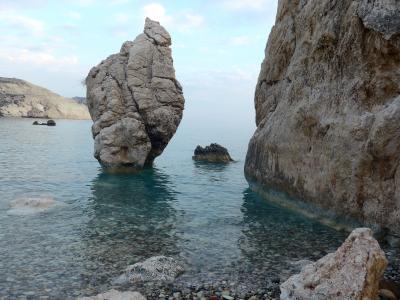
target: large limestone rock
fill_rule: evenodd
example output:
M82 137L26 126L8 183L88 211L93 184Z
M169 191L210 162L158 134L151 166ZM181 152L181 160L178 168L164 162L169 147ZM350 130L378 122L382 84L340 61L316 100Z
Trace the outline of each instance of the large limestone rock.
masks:
M379 282L387 265L387 261L384 253L380 248L379 244L372 236L371 230L366 228L355 229L338 250L334 253L329 254L315 263L305 266L300 274L294 275L281 285L281 300L340 300L344 299L349 300L374 300L378 299L379 289Z
M154 159L161 154L176 131L181 120L184 107L184 99L181 86L176 79L170 47L171 39L167 31L158 23L146 18L144 33L138 36L133 42L129 41L123 44L120 53L112 55L91 70L86 80L87 88L87 101L90 113L94 122L92 131L95 142L95 156L103 166L113 168L130 167L138 170L146 165L151 165Z
M15 117L49 118L56 119L91 119L86 105L80 104L71 99L63 97L44 88L32 84L23 80L12 78L6 78L0 77L0 116Z
M280 0L275 25L270 35L255 94L256 122L258 127L249 145L245 168L245 173L250 181L281 189L343 215L354 217L360 221L389 228L393 231L400 232L400 62L400 3L394 0L295 0Z

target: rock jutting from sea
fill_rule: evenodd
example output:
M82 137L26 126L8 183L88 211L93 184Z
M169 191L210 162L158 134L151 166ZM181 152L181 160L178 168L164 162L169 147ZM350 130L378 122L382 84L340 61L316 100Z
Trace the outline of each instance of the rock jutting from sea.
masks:
M393 232L400 232L400 44L400 5L394 1L313 0L307 1L280 0L276 21L269 38L255 93L255 101L257 129L249 144L245 167L246 176L250 182L282 190L344 216L372 225L378 225Z
M228 163L233 161L227 149L224 147L216 143L213 143L208 146L204 147L204 148L199 145L196 148L194 152L194 156L192 156L192 159L196 161L200 161L216 163Z
M111 169L125 168L139 170L146 166L150 166L156 157L161 154L176 131L182 117L184 106L184 99L181 84L176 80L171 51L171 38L168 32L157 22L146 18L144 32L133 41L128 41L123 44L119 53L112 55L91 70L86 79L87 91L87 103L93 121L92 132L95 143L94 148L94 154L102 166Z

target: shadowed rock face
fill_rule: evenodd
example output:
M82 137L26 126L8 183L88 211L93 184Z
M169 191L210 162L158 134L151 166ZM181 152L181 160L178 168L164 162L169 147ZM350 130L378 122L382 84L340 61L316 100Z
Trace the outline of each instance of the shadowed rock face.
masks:
M357 1L347 0L304 0L298 1L280 0L275 25L270 35L255 94L256 122L258 127L249 145L245 168L246 175L249 180L281 189L343 215L353 217L365 223L378 224L400 233L400 71L400 4L394 0Z
M170 47L171 39L167 31L157 22L146 18L144 33L138 36L133 42L129 41L123 44L120 53L112 55L91 70L86 80L87 88L87 101L90 113L94 122L92 131L95 142L95 156L103 166L111 168L126 168L140 169L147 165L151 165L154 159L161 154L174 134L181 120L184 107L184 100L182 88L176 79Z

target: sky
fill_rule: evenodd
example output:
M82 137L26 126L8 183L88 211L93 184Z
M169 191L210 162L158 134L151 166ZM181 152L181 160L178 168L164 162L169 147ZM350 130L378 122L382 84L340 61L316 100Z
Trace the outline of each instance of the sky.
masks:
M177 78L183 86L188 117L218 122L235 123L244 121L254 123L254 91L268 36L274 23L277 7L277 0L158 0L152 1L132 0L0 0L0 76L20 78L49 89L66 97L85 96L86 90L82 83L91 68L113 53L117 53L124 41L133 39L143 31L145 17L149 17L160 22L172 35L172 50Z

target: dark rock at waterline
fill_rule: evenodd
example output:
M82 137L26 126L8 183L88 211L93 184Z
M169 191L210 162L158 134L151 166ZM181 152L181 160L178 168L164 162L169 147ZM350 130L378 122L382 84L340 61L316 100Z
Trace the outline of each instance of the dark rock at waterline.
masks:
M51 126L56 126L56 122L53 120L49 120L45 123L39 123L38 121L34 121L32 125L36 125Z
M210 162L219 163L225 163L232 162L233 160L230 155L227 149L224 147L216 143L213 143L208 146L204 147L204 148L199 145L196 148L194 152L193 160Z

